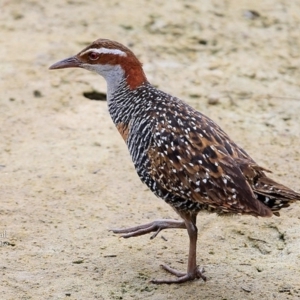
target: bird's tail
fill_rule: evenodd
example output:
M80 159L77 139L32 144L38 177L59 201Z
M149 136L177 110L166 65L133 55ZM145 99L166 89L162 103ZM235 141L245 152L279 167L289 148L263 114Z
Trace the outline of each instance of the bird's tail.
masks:
M266 206L270 207L274 215L279 216L279 212L278 211L282 208L288 207L292 203L296 201L300 201L300 194L289 188L283 185L278 183L266 176L258 177L254 185L254 192L257 196L257 199L264 203Z
M280 215L278 211L282 208L288 207L292 203L296 201L300 201L300 194L293 190L273 180L266 175L265 172L272 172L258 165L253 161L242 159L238 159L239 166L242 172L246 178L258 200L271 209L274 215L278 216Z

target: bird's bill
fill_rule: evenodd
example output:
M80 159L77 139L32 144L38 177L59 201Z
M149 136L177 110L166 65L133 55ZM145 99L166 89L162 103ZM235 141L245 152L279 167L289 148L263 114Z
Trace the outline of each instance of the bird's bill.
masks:
M60 61L50 66L49 69L60 69L67 68L80 67L81 63L76 56L72 56L72 57L67 58Z

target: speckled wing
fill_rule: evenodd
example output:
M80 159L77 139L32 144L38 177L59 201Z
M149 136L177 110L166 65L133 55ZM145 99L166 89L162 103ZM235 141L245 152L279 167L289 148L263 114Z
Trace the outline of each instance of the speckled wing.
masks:
M165 107L157 108L162 111L156 119L152 142L148 152L150 164L149 169L150 176L163 188L174 196L207 205L214 210L221 212L244 213L259 216L269 216L273 214L270 209L258 201L235 159L252 161L243 150L233 143L220 127L211 120L174 97L166 110Z

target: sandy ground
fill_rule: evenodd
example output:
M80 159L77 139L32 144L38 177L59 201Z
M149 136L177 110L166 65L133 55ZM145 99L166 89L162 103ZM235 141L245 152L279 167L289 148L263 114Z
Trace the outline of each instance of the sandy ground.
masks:
M160 218L177 218L172 209L143 186L135 173L125 145L111 122L105 101L92 101L85 98L82 93L92 91L105 92L106 86L104 80L96 75L83 70L48 71L48 65L78 52L93 40L102 37L113 39L128 45L143 62L149 80L158 87L180 97L218 122L257 162L273 171L272 177L299 191L300 135L299 117L300 111L300 2L296 0L214 1L122 1L116 0L82 1L25 1L1 0L0 5L0 132L0 215L0 267L2 275L0 290L0 299L269 299L300 299L300 202L283 211L280 218L258 219L251 217L232 217L226 218L204 213L198 216L199 238L198 261L206 270L208 282L196 281L178 285L152 285L148 280L168 276L158 265L164 262L184 271L187 259L188 239L185 230L166 231L152 241L146 236L124 240L109 232L109 228L126 227L147 222Z

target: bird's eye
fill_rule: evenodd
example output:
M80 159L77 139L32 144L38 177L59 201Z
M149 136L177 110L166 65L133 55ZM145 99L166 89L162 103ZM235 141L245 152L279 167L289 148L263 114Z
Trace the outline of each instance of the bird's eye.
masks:
M92 60L97 60L99 57L99 53L95 52L90 52L89 54L89 58Z

